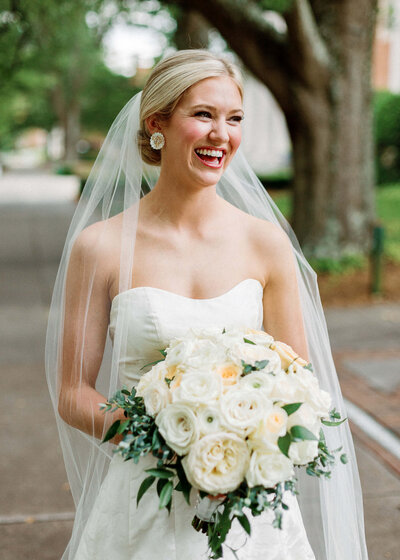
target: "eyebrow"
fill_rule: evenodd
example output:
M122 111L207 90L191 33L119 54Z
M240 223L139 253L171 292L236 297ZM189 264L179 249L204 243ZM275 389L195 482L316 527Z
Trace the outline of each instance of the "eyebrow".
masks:
M204 108L209 109L216 110L216 107L206 104L199 104L192 107L193 110L200 108ZM244 113L243 109L239 108L237 109L233 109L232 111L228 111L232 113L241 112L243 115Z

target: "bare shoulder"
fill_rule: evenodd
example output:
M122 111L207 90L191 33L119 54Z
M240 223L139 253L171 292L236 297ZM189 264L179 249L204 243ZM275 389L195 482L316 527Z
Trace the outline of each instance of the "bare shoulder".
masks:
M282 276L293 273L294 268L294 257L292 244L286 232L280 226L268 221L251 216L249 216L249 238L260 265L260 269L265 279L265 285L270 284L274 279L278 281Z
M95 272L97 279L108 285L113 280L113 272L117 266L116 259L119 254L118 245L120 237L118 233L118 221L113 218L96 222L83 229L77 237L73 244L69 264L69 274L90 274Z

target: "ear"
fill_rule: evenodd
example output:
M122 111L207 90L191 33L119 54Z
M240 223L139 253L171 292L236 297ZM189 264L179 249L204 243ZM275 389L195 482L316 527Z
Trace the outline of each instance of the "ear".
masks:
M155 132L161 132L161 127L160 125L161 121L158 115L154 114L149 117L145 119L146 126L150 134L152 134Z

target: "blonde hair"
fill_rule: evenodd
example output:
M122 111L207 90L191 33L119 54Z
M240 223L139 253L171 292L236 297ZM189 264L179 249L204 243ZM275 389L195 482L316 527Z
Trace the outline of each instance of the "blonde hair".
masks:
M142 93L140 108L140 128L138 134L138 144L141 155L144 162L151 165L160 165L161 159L161 151L152 149L150 145L150 135L145 120L155 113L163 120L168 120L185 92L189 88L200 81L211 77L228 76L235 82L243 99L243 92L242 77L238 68L225 59L204 50L194 49L179 51L162 60L156 65L148 79Z

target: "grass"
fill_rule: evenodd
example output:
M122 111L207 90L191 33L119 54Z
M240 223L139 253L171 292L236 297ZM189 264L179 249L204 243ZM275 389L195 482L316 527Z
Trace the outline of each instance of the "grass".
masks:
M400 263L400 183L396 183L377 187L376 194L377 216L383 226L385 231L384 248L384 253L387 258L396 263ZM354 270L365 265L366 259L361 257L346 257L340 263L325 259L311 264L320 272L341 273ZM287 191L271 193L275 202L281 211L286 217L290 216L292 204L290 193Z

